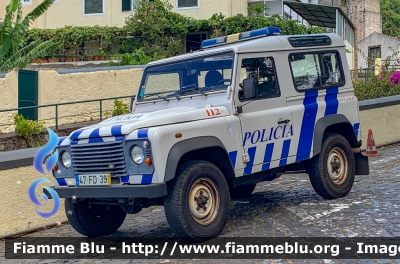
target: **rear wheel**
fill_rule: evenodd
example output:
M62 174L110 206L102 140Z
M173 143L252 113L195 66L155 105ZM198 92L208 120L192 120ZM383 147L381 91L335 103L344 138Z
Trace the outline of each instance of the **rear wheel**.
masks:
M190 161L184 164L179 168L175 179L168 183L168 195L165 199L164 205L166 217L170 227L175 234L180 237L190 238L194 240L198 240L204 238L212 238L218 236L222 231L226 223L229 212L229 189L223 173L212 163L205 161L195 160L197 161Z
M96 237L111 234L115 232L122 224L126 216L126 213L122 211L120 207L116 206L112 206L108 207L106 205L92 204L89 208L89 204L88 200L80 201L73 203L71 198L65 200L65 210L69 221L71 225L76 231L85 236L90 237Z
M231 199L235 199L239 198L246 197L250 196L256 187L256 184L250 184L246 185L242 185L235 187L230 190L230 195Z
M355 159L350 145L346 139L340 134L331 133L325 136L320 153L312 159L309 174L310 180L315 191L321 196L327 199L332 199L344 197L349 193L353 185L355 176Z

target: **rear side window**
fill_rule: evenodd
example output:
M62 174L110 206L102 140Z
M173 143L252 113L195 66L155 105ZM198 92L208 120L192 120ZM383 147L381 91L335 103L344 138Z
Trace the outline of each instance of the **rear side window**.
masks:
M345 83L344 75L339 53L335 51L331 51L327 52L299 53L289 54L289 59L295 87L297 90L302 91L313 89L323 89L331 87L339 87L344 85Z

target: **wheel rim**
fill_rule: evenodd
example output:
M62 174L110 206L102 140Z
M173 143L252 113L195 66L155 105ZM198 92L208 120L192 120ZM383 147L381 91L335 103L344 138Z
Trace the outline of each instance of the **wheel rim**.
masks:
M340 148L336 147L331 150L328 156L327 164L328 172L330 178L335 184L339 185L343 183L347 178L348 172L348 162L347 157L344 151Z
M209 179L205 178L201 178L194 183L191 188L189 195L189 208L192 216L194 220L198 223L202 225L207 225L211 223L217 216L220 203L220 199L218 190L214 183Z

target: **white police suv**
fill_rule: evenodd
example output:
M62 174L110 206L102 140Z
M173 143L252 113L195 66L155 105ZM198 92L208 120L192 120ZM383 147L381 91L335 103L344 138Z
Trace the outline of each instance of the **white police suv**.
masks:
M306 172L316 192L327 200L346 196L351 190L355 176L369 174L368 159L360 154L361 141L358 102L354 94L343 41L337 34L282 36L280 28L271 27L207 40L202 43L201 50L151 63L146 67L130 114L113 117L94 125L80 129L61 139L58 148L60 158L53 171L57 184L54 188L60 197L65 199L65 209L71 225L81 234L92 237L113 233L121 226L127 214L135 214L152 205L164 205L168 223L176 236L196 239L217 237L225 226L229 212L229 199L251 195L258 182L274 180L283 173Z

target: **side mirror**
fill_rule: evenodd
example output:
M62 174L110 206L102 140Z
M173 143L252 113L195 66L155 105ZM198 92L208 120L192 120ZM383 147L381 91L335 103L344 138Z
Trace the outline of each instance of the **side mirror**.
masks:
M247 99L251 99L256 97L256 84L254 79L252 78L248 78L243 80L243 84L244 98Z

